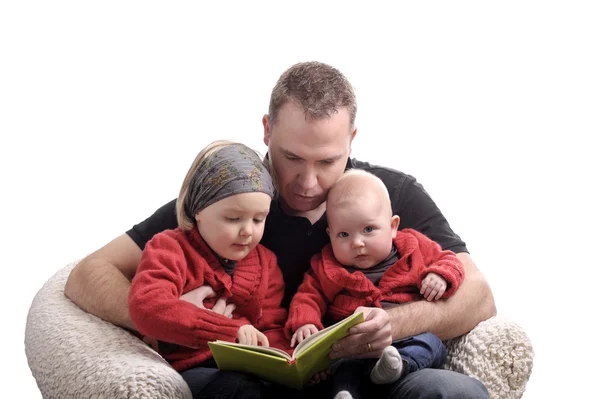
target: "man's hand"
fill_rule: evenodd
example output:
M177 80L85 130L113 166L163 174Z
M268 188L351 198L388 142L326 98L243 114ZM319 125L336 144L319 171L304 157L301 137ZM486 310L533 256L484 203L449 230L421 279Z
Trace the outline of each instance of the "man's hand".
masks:
M389 314L384 310L380 308L368 307L358 307L355 312L364 312L365 321L350 328L350 335L341 339L334 344L330 353L330 358L376 358L380 357L384 348L392 344L392 332Z
M291 341L290 345L293 349L296 343L299 344L304 340L309 337L314 333L318 332L318 328L313 324L306 324L297 329L293 335Z
M253 326L249 324L240 327L237 334L237 339L240 344L251 345L258 345L259 341L263 347L269 347L269 342L267 337Z
M445 292L447 287L447 283L445 279L438 274L434 273L428 273L425 277L422 282L422 286L420 292L428 301L440 299Z
M227 304L225 298L219 298L211 310L204 307L204 300L215 297L216 293L210 286L204 285L188 292L181 297L181 299L191 303L202 309L209 310L232 319L232 314L236 307L234 303Z

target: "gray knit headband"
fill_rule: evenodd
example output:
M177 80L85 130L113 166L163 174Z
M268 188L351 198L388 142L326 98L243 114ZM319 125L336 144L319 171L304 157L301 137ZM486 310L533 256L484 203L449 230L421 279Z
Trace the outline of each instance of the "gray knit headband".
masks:
M223 147L201 161L192 177L185 201L185 209L187 216L193 220L197 212L218 201L237 194L251 192L263 192L273 197L274 189L271 177L266 166L261 160L256 152L244 145L235 143Z

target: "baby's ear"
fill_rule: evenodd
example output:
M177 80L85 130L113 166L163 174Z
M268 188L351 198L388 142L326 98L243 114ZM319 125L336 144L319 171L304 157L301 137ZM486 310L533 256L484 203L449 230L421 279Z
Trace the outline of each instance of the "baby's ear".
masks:
M326 229L326 231L329 237L330 233L330 230L328 226Z
M393 236L395 237L396 233L396 232L398 229L400 221L400 217L398 215L394 215L391 219L391 224Z

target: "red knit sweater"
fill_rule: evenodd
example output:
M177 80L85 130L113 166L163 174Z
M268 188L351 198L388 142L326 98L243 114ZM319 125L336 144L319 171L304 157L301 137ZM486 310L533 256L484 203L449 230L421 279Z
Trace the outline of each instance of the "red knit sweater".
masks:
M287 312L280 305L284 292L284 282L274 254L260 244L244 258L237 263L232 278L228 275L196 229L186 233L176 229L157 234L147 244L143 252L141 262L134 278L129 296L129 310L131 318L141 333L163 341L181 345L174 353L162 354L178 372L194 366L212 357L207 342L215 340L236 341L238 329L243 325L251 324L261 331L275 329L267 335L272 346L283 337L281 328L285 323ZM184 293L203 285L210 285L216 292L218 297L229 298L236 306L232 319L200 308L180 298ZM214 298L212 302L204 305L211 309L214 303Z
M412 229L404 229L398 232L393 242L398 251L400 259L387 269L376 286L361 272L350 273L335 259L331 245L326 246L319 254L314 255L311 261L311 269L305 275L304 280L291 302L285 330L288 337L304 324L313 324L319 328L323 329L322 318L326 311L333 323L351 315L358 306L381 307L381 301L400 303L421 299L420 290L422 281L427 273L433 272L442 276L448 282L448 287L442 298L451 297L464 279L464 270L462 264L456 255L450 251L443 251L439 245L422 234Z

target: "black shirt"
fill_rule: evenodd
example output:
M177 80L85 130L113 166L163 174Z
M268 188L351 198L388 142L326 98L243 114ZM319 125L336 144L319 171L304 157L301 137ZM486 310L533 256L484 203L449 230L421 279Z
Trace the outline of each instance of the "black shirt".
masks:
M326 214L312 226L309 220L303 217L287 215L281 208L279 202L274 200L271 204L270 212L266 220L264 233L261 243L275 253L286 284L285 294L282 306L287 308L292 297L302 282L304 273L310 268L310 260L313 255L320 252L323 247L329 243L329 238L326 232L327 223ZM365 170L379 177L387 187L391 199L393 214L400 216L400 224L399 229L412 228L422 233L440 244L442 248L458 253L467 251L466 245L457 234L453 232L444 216L431 198L414 177L392 169L377 166L354 159L348 159L347 169L353 168ZM176 199L159 208L152 216L130 229L127 233L141 249L156 233L177 227L175 208Z

